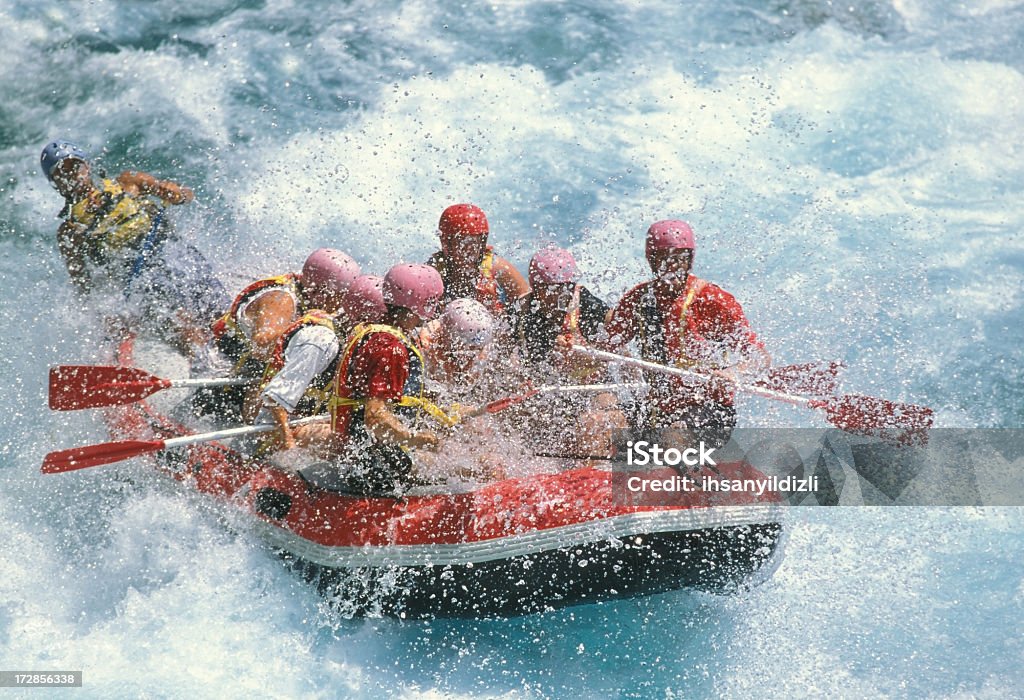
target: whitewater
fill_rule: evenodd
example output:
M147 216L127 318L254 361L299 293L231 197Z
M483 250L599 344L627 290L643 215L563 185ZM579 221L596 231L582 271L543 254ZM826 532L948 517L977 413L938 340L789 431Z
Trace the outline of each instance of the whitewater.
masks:
M504 620L412 621L352 618L294 575L239 521L130 463L60 475L40 475L41 458L52 449L103 441L106 428L92 412L52 414L46 407L46 371L55 364L99 361L104 350L98 310L74 296L54 241L61 201L38 170L39 150L52 139L68 138L87 147L110 174L134 167L193 187L197 202L174 210L175 226L209 255L232 292L253 278L298 268L312 248L344 248L376 274L399 260L420 262L436 249L436 219L448 203L474 201L489 214L492 244L521 268L538 247L553 240L576 253L587 285L611 302L644 277L643 232L655 219L685 218L699 238L695 272L733 292L777 363L843 359L846 390L931 406L941 428L1020 428L1024 414L1024 1L990 0L956 4L932 0L710 0L685 4L506 0L483 4L413 0L322 2L212 0L192 6L172 2L0 0L0 378L6 404L0 442L0 670L83 670L83 688L46 693L79 697L881 697L1024 697L1024 514L1019 507L788 509L784 559L761 586L726 597L684 591ZM814 413L750 397L738 404L742 427L824 425Z

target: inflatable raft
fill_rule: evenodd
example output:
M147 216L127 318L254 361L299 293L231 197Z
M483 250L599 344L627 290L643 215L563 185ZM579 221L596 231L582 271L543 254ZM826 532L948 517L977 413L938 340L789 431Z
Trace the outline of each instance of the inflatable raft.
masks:
M255 531L301 575L352 612L410 617L518 615L570 605L657 593L687 587L725 593L769 576L780 556L781 512L778 494L712 493L699 490L674 495L671 505L664 505L664 495L623 489L624 475L607 463L563 461L556 471L480 485L459 493L416 493L397 498L366 498L342 492L331 482L332 467L321 462L294 471L251 457L225 443L212 442L158 453L146 458L155 467L193 489L241 508ZM170 401L156 397L104 411L113 438L167 438L194 432L171 416ZM126 340L118 347L118 363L165 371L166 362ZM718 464L714 475L723 478L756 478L761 474L745 463ZM642 475L646 478L673 478L677 472L667 469Z

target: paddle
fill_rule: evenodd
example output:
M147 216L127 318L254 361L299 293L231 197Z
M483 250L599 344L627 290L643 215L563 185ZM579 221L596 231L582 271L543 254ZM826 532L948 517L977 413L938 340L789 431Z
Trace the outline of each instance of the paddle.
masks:
M138 368L100 365L65 365L51 368L49 378L49 405L51 409L64 411L129 404L141 400L158 391L169 388L179 388L229 386L247 384L256 380L248 378L198 379L163 379Z
M760 387L733 382L733 386L737 391L814 409L823 409L830 423L847 432L878 437L902 444L918 443L923 444L927 439L927 430L931 427L933 411L929 408L910 404L893 402L885 399L858 395L844 395L820 399L799 396ZM624 364L673 376L706 380L719 378L710 375L629 357L578 345L573 345L574 352L597 359Z
M277 430L277 424L261 424L166 439L148 440L130 440L96 444L52 452L45 456L41 471L45 473L59 473L108 464L159 451L200 443ZM291 427L301 425L329 420L329 415L319 415L290 422Z
M839 373L846 368L840 361L824 361L822 362L787 365L768 368L765 377L752 383L754 387L788 393L816 396L828 396L836 392Z
M491 402L468 413L464 417L475 417L487 413L494 414L540 394L553 393L598 393L626 389L634 389L647 386L643 383L615 383L609 384L557 385L544 385L533 388L529 388L522 394L511 396Z
M177 447L252 434L272 431L277 428L276 424L265 424L157 440L131 440L103 443L51 452L45 457L42 468L43 473L58 473L107 464ZM494 401L472 412L469 417L490 413L495 413L539 394L569 392L597 392L644 386L641 384L593 384L589 385L552 385L533 388L523 394ZM133 368L113 367L83 366L90 376L114 375L119 378L139 377L141 381L166 382L147 373ZM323 415L305 418L290 422L292 426L328 420L329 416ZM211 381L239 383L238 380L184 380L188 386L195 386L197 381ZM51 387L56 370L74 371L75 367L54 368L51 374ZM164 387L149 390L149 394ZM55 395L51 392L51 407ZM176 381L171 386L182 386Z

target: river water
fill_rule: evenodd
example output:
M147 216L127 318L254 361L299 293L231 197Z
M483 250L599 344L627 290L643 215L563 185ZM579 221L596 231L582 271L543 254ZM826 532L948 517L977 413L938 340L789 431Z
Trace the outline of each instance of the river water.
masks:
M1019 508L855 508L790 510L785 559L767 584L730 597L681 592L507 620L411 622L344 618L289 572L244 528L128 465L44 478L37 469L47 450L105 439L101 421L89 414L52 414L45 408L47 366L96 360L101 343L94 309L72 295L54 241L60 202L38 170L39 150L55 137L83 144L111 174L134 167L193 186L198 201L175 212L175 225L210 255L227 286L297 267L314 246L343 247L376 273L400 259L419 262L436 248L436 217L450 202L474 201L487 211L496 248L522 267L539 245L554 240L575 250L590 286L612 301L643 277L642 232L657 218L687 218L698 234L697 273L734 292L777 362L842 359L848 366L843 389L930 405L940 426L1020 428L1024 416L1022 280L1024 268L1024 2L745 0L631 3L506 0L485 4L414 0L346 3L239 0L184 5L173 2L0 0L0 320L0 363L7 417L0 431L0 670L85 670L85 686L74 697L794 697L1011 697L1024 695L1024 518ZM740 403L741 425L814 427L820 417L753 398Z

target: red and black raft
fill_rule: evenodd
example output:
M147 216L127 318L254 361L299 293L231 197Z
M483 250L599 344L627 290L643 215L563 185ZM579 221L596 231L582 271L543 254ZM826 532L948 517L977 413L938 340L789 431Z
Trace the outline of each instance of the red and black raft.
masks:
M410 617L452 616L471 617L524 614L570 605L652 594L686 587L728 593L769 575L781 555L781 506L778 494L708 493L699 490L674 496L669 506L659 494L631 494L613 486L613 471L567 460L562 471L490 483L462 493L433 493L395 498L367 498L338 491L314 469L295 472L246 455L225 444L213 442L147 456L154 466L198 491L234 504L251 517L252 529L304 577L352 612ZM113 438L173 437L190 431L149 400L104 410ZM718 476L732 479L764 476L746 463L718 464ZM118 348L118 362L130 366L140 360L130 339ZM672 477L674 470L647 476Z

